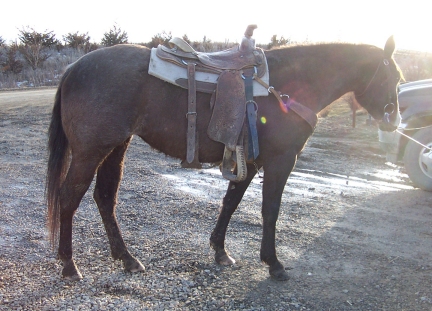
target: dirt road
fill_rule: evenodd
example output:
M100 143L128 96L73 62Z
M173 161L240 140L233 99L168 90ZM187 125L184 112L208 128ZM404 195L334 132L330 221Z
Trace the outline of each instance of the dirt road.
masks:
M385 165L385 155L380 152L375 127L366 125L366 115L358 115L357 128L353 130L347 104L337 103L327 118L321 118L316 132L309 142L286 186L277 228L277 250L281 261L289 268L290 280L282 283L271 280L266 267L259 262L259 250L261 235L261 186L259 177L255 178L229 227L226 246L238 263L232 267L221 267L214 263L208 241L227 183L216 169L207 167L200 171L180 169L179 161L153 151L136 137L128 151L124 178L120 190L118 216L124 237L132 252L146 267L146 272L133 275L123 272L120 263L112 261L103 226L91 196L92 189L86 194L74 220L74 243L75 259L84 276L82 282L70 283L60 279L61 267L47 241L45 222L44 183L46 164L46 133L55 89L0 93L0 310L297 310L432 310L432 194L414 188L405 174L398 167Z

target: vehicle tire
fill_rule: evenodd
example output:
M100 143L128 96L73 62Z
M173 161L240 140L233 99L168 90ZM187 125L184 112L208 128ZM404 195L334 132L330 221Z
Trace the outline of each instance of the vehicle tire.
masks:
M404 164L409 177L416 186L427 191L432 191L432 151L410 140L406 146L404 154ZM426 127L416 132L413 136L413 138L428 147L432 147L432 127Z

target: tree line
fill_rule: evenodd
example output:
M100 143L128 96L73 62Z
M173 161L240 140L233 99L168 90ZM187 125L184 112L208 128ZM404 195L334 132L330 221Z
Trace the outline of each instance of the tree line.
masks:
M115 24L111 29L104 34L99 44L92 42L88 33L77 32L65 34L60 41L52 31L39 32L30 27L24 27L18 31L18 40L8 44L0 35L0 89L27 86L34 87L48 85L56 85L65 67L83 55L99 48L122 44L129 43L128 34ZM405 51L396 55L396 59L401 66L407 80L415 80L432 77L432 55ZM198 51L216 51L226 49L234 45L234 43L226 42L214 42L205 36L201 41L191 41L185 34L182 38ZM153 36L149 42L139 44L150 48L156 47L160 44L167 46L172 37L171 32L164 31ZM265 49L270 49L276 47L296 43L286 38L273 35L269 43L259 46Z

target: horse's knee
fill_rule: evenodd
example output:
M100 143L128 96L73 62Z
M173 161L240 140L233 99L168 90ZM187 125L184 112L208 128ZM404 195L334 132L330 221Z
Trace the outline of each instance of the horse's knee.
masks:
M93 198L97 205L100 206L102 203L99 187L96 184L93 194Z

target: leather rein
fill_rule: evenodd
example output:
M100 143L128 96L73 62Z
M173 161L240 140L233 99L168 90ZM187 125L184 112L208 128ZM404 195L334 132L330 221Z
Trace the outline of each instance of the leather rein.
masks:
M271 86L266 83L255 74L254 75L254 79L264 87L271 93L275 96L279 103L281 109L284 113L288 113L289 109L293 111L305 120L310 126L314 130L317 124L318 118L316 114L312 110L290 98L289 95L283 94L282 95ZM287 103L281 98L286 97L287 99Z

